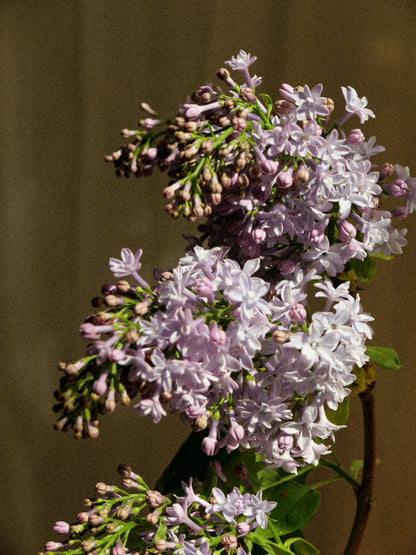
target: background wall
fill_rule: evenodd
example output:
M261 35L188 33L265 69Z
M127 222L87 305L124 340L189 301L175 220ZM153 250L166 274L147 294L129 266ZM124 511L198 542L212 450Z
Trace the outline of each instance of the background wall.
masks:
M145 100L170 117L182 100L199 85L215 79L215 71L242 48L258 56L255 72L264 78L262 90L276 97L280 82L314 85L323 81L325 93L342 104L341 85L353 85L360 95L366 95L377 118L364 127L367 138L375 133L388 152L378 158L410 166L415 176L416 4L409 0L380 0L376 2L316 0L286 2L279 0L238 1L62 0L3 0L0 7L2 42L1 161L2 333L2 366L0 394L2 431L1 466L1 551L4 555L36 553L54 534L51 527L56 520L72 520L98 480L117 481L116 466L128 462L150 482L155 480L189 431L173 417L155 427L129 410L119 409L113 417L104 418L99 440L78 442L53 430L52 394L58 383L57 361L78 357L85 347L77 333L78 325L91 310L89 301L110 278L107 261L125 246L144 249L144 275L149 280L154 266L165 268L175 265L185 246L180 234L189 229L184 222L171 222L163 210L164 175L157 175L146 181L117 181L110 165L103 164L103 155L115 149L121 141L119 129L137 125L139 103ZM362 295L365 307L375 318L375 344L394 346L405 364L401 371L379 373L377 387L378 452L381 462L378 469L375 506L361 553L365 555L416 554L415 448L414 374L416 217L407 223L409 244L403 256L381 265L373 288ZM324 493L321 512L306 533L326 555L341 554L353 519L354 498L347 486L335 484ZM346 464L361 456L360 406L354 401L350 427L337 435L337 453Z

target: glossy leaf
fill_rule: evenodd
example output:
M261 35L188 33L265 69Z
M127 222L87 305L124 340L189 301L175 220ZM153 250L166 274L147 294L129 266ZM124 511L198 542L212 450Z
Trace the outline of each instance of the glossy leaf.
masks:
M391 348L383 347L368 346L366 349L366 353L370 358L371 361L377 366L382 369L396 369L401 368L402 364L395 350Z
M275 521L274 525L279 535L285 535L301 528L310 522L318 508L320 499L320 494L315 490L296 481L291 481L267 490L267 499L277 501L277 507L270 513L270 517Z
M345 425L348 419L349 415L349 397L346 397L342 402L338 404L338 409L334 410L327 408L325 410L326 415L329 420L334 424L340 426Z

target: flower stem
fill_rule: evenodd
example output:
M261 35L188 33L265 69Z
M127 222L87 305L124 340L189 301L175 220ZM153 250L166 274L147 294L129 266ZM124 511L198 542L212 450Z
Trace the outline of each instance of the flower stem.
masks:
M371 509L374 503L373 496L373 490L376 460L375 408L375 398L374 394L375 382L372 382L365 390L358 395L362 403L364 426L364 458L362 478L360 486L355 489L356 500L357 504L355 517L353 525L344 554L345 555L354 555L358 553L365 530Z

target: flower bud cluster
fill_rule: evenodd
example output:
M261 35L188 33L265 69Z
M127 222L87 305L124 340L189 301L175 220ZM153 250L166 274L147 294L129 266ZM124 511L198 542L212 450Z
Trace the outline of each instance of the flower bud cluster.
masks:
M124 279L121 286L104 286L111 294L111 306L106 311L88 319L80 328L81 334L91 341L85 358L64 367L65 377L61 380L57 409L64 413L57 427L72 427L77 435L97 436L99 412L113 411L118 398L127 395L128 400L141 395L132 408L158 422L169 412L177 412L197 430L210 429L202 443L202 450L211 457L223 446L229 452L240 447L256 449L271 464L294 473L300 463L317 464L321 454L329 452L328 443L337 427L326 418L325 407L335 410L349 393L348 387L355 379L353 372L355 365L362 366L368 358L365 354L365 339L372 336L367 322L373 319L362 312L358 297L351 297L347 282L335 288L330 280L319 275L313 269L305 272L298 267L292 273L273 285L254 275L260 267L260 258L249 260L242 267L235 261L226 257L226 251L220 247L207 250L197 246L179 261L179 265L170 273L160 273L158 283L152 290L139 276L141 250L134 254L123 248L121 260L111 259L110 266L117 277L132 275L140 285L132 287ZM319 290L315 295L326 299L323 311L308 315L306 288L312 282Z
M207 496L194 490L191 477L186 485L183 481L184 497L165 496L158 491L150 490L141 477L135 473L126 465L119 465L119 472L123 477L123 486L134 490L132 494L115 486L98 483L96 489L97 497L85 500L86 510L77 515L74 523L59 521L54 524L54 531L61 536L68 536L64 541L48 541L45 546L45 553L53 552L58 555L90 553L94 555L137 555L141 553L173 553L182 555L219 553L223 550L235 552L239 555L248 555L243 548L245 536L258 528L267 529L269 515L278 503L262 500L262 490L254 494L243 493L236 487L228 492L216 487L212 487L212 495Z
M315 267L318 272L334 276L342 272L351 259L363 260L370 255L388 255L402 253L406 230L397 230L392 223L392 218L400 220L415 210L416 179L410 177L408 168L386 163L377 172L370 158L386 149L375 144L375 136L367 140L359 127L345 132L342 128L353 115L359 117L361 124L374 116L365 97L360 98L351 86L341 88L345 101L345 109L338 119L333 118L334 101L322 95L322 85L293 87L283 83L280 89L281 100L274 101L267 95L255 94L261 78L250 75L249 68L257 58L241 50L237 56L225 63L243 75L244 83L238 86L224 67L217 74L230 89L226 94L210 86L201 86L190 101L182 105L174 122L168 122L165 130L160 129L159 120L143 121L144 130L123 133L135 139L107 158L115 162L117 174L147 175L156 164L173 179L163 192L168 200L167 212L176 217L182 212L191 221L208 215L207 222L199 226L202 234L198 241L208 240L209 246L227 245L230 249L229 256L243 263L253 257L261 257L261 274L269 280L278 278L287 264ZM385 207L387 196L394 200L394 206Z

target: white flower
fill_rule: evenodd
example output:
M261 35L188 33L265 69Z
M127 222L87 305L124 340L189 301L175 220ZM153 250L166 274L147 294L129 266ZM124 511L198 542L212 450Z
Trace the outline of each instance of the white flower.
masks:
M345 87L341 87L344 97L346 101L346 111L357 115L360 119L361 124L368 120L369 117L375 118L375 115L370 109L366 108L368 102L366 97L359 98L356 90L352 87L348 85L348 89Z

